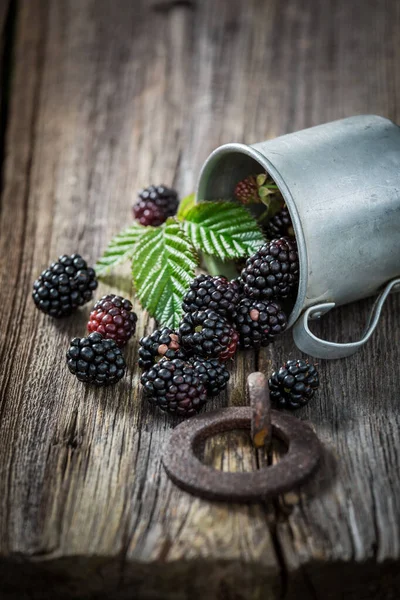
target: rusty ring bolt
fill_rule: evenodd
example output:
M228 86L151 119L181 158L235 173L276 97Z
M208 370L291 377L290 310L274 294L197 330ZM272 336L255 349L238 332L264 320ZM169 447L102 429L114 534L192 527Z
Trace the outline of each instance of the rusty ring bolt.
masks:
M246 387L247 397L252 410L251 425L251 436L252 442L256 449L265 446L269 446L272 436L271 406L268 382L266 376L260 372L253 372L248 377Z
M307 424L292 416L270 409L268 383L263 373L253 373L248 377L247 388L251 407L230 407L197 416L178 425L173 431L164 451L163 463L168 475L179 487L195 495L209 499L236 502L254 502L271 498L296 488L312 474L318 464L321 453L321 447L317 436ZM196 449L207 438L218 433L236 429L251 429L253 442L258 447L269 441L271 434L281 439L288 447L287 452L278 463L252 472L243 473L233 472L222 472L203 464L196 455Z

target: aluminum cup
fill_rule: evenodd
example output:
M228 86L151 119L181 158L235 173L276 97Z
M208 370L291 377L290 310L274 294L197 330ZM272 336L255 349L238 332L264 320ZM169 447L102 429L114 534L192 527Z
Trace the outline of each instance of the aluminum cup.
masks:
M266 170L279 187L291 215L299 251L300 275L298 294L287 325L294 326L294 339L299 348L312 355L323 358L337 358L352 354L369 338L377 323L384 299L391 290L398 289L400 281L400 128L388 119L373 115L362 115L336 121L249 146L244 144L232 143L221 146L210 155L202 168L197 189L197 201L232 199L236 183L251 174ZM308 318L317 318L334 307L381 293L374 307L366 330L361 340L348 344L338 344L318 339L308 328Z

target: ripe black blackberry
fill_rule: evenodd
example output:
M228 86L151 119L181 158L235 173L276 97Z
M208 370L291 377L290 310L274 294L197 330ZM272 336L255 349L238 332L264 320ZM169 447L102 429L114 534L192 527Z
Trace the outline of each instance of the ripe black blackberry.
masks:
M145 393L150 403L163 411L186 417L192 416L198 412L204 405L207 399L206 385L202 382L200 373L191 365L186 362L179 359L175 359L169 360L163 359L141 375L141 382L144 387Z
M219 360L226 360L234 355L236 351L238 339L238 334L229 323L226 318L210 309L202 311L197 311L193 313L186 313L181 322L179 329L179 333L183 347L197 355L207 358L219 358Z
M234 325L239 335L239 346L243 349L263 347L274 341L274 338L285 330L287 323L287 318L279 303L275 301L261 301L248 298L243 298L238 305L234 318Z
M98 332L106 339L113 339L119 347L123 347L134 333L136 328L137 317L136 313L132 312L132 303L128 300L116 295L104 295L95 305L90 315L87 327L89 332Z
M205 359L201 357L192 357L189 362L196 370L199 375L201 380L205 385L209 396L214 396L220 393L224 389L225 389L230 377L230 375L224 364L217 359Z
M133 214L135 219L144 226L158 226L165 222L167 218L176 214L179 202L177 192L163 185L151 186L139 192L139 198L137 202L133 207Z
M189 290L184 297L182 307L184 312L195 312L199 310L211 309L229 319L231 318L239 298L236 284L229 282L226 278L221 276L214 277L202 274L193 279Z
M59 256L58 261L54 262L45 270L41 274L38 279L34 282L32 295L35 303L38 308L45 313L53 317L58 318L71 314L77 307L81 306L92 299L93 292L97 287L97 283L95 271L87 266L86 261L78 254L74 254L70 256L66 255Z
M315 391L319 385L319 380L318 373L314 365L302 359L296 360L289 360L280 368L278 372L274 372L269 380L269 384L271 400L280 408L295 409L305 406L313 396Z
M141 338L139 344L139 359L138 364L141 369L146 370L150 368L159 361L164 358L169 359L186 359L186 353L181 347L179 336L176 332L169 328L166 327L160 330L156 330L151 334Z
M71 341L69 350L66 355L68 368L80 381L98 386L104 386L114 384L124 376L126 365L120 349L114 341L104 339L100 333L91 333L87 338L75 338Z
M286 298L297 289L299 277L299 264L296 240L288 237L282 237L271 241L263 245L254 255L247 259L246 265L241 274L244 284L244 294L249 297L256 299Z
M275 239L281 237L294 237L294 231L293 226L289 212L285 204L284 207L270 219L266 229L266 234L269 239Z

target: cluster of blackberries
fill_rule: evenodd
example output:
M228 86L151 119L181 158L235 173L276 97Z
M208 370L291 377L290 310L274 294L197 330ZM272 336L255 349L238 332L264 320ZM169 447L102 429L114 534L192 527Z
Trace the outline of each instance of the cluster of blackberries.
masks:
M130 301L115 295L106 295L95 304L91 313L87 327L90 334L86 337L72 339L66 356L69 370L81 381L99 386L114 384L124 376L126 365L121 349L128 341L135 331L137 319ZM61 256L44 271L33 284L33 299L39 309L52 317L61 318L69 315L80 306L91 300L98 285L95 272L79 254Z
M105 295L95 304L91 312L87 326L89 333L87 337L73 339L67 352L67 364L70 371L81 381L99 386L103 386L115 384L124 376L126 369L126 364L121 350L127 343L136 330L137 315L132 311L132 305L130 301L116 295Z
M123 377L127 366L120 350L135 332L137 319L130 301L115 295L106 295L95 304L91 313L87 328L89 333L87 337L72 339L67 355L67 364L69 369L79 380L101 386L113 384ZM41 311L55 318L67 317L78 308L92 299L94 291L98 285L94 269L88 267L86 261L78 254L61 256L44 271L33 284L33 298L36 305ZM139 192L138 202L133 206L133 213L138 222L145 226L157 226L176 213L179 202L177 192L162 185L149 187Z
M242 348L258 348L272 342L286 327L286 316L276 299L257 299L245 295L243 280L229 281L222 277L199 275L193 281L183 301L184 313L180 324L176 331L168 328L157 330L140 340L139 365L143 370L141 381L146 395L151 404L167 412L182 416L195 415L205 404L208 396L216 395L225 388L229 379L229 372L225 365L227 359L233 357L238 346ZM318 384L315 368L304 361L298 361L297 371L291 360L278 373L273 374L270 381L271 396L280 407L295 408L308 402Z
M296 294L299 276L299 263L295 238L281 237L266 243L252 256L248 258L244 267L241 272L240 280L241 298L235 310L234 321L239 337L239 344L242 349L259 348L273 342L276 337L285 330L287 323L286 313L282 309L282 301Z
M158 330L140 340L139 364L143 371L141 382L151 403L168 412L185 416L189 416L199 411L206 402L207 395L217 394L226 386L229 376L224 361L234 356L236 349L260 348L269 344L286 329L287 319L281 303L296 295L299 278L299 263L296 243L288 209L283 204L280 211L268 222L268 231L273 234L272 239L261 247L254 255L248 258L237 280L229 281L221 276L200 275L194 279L182 302L183 317L176 331L166 328ZM318 384L315 368L304 361L289 361L278 373L274 373L270 381L272 398L281 406L295 408L307 402ZM269 187L277 187L265 176L250 177L237 184L234 195L242 202L248 204L257 202Z
M239 335L239 343L242 348L257 348L268 344L285 329L287 322L286 316L282 309L282 302L287 302L296 296L299 279L299 262L296 241L293 228L288 210L280 193L272 179L266 173L255 176L251 175L237 184L234 191L236 199L244 204L265 202L264 198L270 194L274 195L280 209L267 221L266 230L269 240L252 256L247 259L237 282L242 298L235 311L235 325Z
M198 412L205 404L208 396L214 396L226 387L230 375L224 362L234 356L237 349L259 348L267 345L286 329L287 319L280 302L296 293L299 279L299 264L296 243L287 207L283 208L269 221L269 231L277 235L248 258L239 278L230 281L221 276L198 275L193 281L183 300L183 317L176 331L165 327L156 331L140 340L139 365L142 369L141 383L150 402L165 411L182 416L190 416ZM137 319L130 301L115 295L106 295L95 304L89 318L87 337L72 339L67 355L67 367L81 381L100 386L114 384L124 376L126 365L121 349L135 332ZM33 299L40 310L56 318L69 315L78 307L91 300L97 286L96 273L79 254L62 256L40 275L33 285ZM271 397L281 406L296 408L307 403L318 385L318 376L314 366L300 360L287 362L270 380ZM144 226L157 226L176 213L179 199L176 192L163 186L151 186L139 193L139 199L133 208L134 217ZM239 183L235 194L245 203L252 203L270 183L266 176L257 176Z
M140 340L139 357L139 365L143 370L141 381L149 401L164 411L183 416L191 416L200 410L204 405L208 396L216 395L226 387L229 377L225 362L235 354L238 342L238 334L233 324L233 318L239 298L239 286L223 277L199 275L193 281L183 301L183 316L180 324L176 331L166 328L156 331Z
M260 223L269 240L252 256L248 258L237 281L242 298L235 311L234 323L239 335L239 343L242 348L257 348L268 344L286 328L286 316L281 307L281 303L296 297L299 279L299 260L294 230L289 211L280 192L269 175L265 174L251 175L237 184L234 190L235 199L244 204L263 204L276 207L273 216ZM269 384L272 399L278 406L293 409L301 407L308 403L319 383L316 368L304 360L290 360L270 377Z

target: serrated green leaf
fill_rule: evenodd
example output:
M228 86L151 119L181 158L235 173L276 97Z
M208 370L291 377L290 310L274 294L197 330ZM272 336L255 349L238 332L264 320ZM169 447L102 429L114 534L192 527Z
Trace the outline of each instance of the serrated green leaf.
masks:
M140 244L136 245L132 260L132 274L138 297L143 307L162 325L174 328L178 326L182 310L181 306L183 298L195 274L194 270L198 263L197 256L191 242L184 233L182 226L177 220L172 218L163 225L147 232L140 238Z
M144 227L135 222L111 239L102 257L97 262L94 268L98 277L100 278L111 270L115 266L131 258L132 257L135 245L142 235L154 228Z
M180 202L177 214L177 218L180 220L184 220L188 212L195 204L195 193L193 193L183 198Z
M195 248L205 253L210 254L224 260L246 256L254 253L264 242L263 236L255 220L244 207L232 202L203 202L193 207L187 214L183 226L185 231Z

